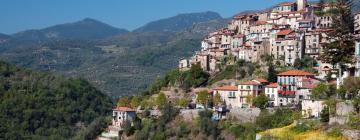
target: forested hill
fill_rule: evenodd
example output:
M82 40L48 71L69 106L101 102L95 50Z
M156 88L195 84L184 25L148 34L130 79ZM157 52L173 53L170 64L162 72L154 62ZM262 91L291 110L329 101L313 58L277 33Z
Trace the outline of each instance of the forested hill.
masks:
M90 85L87 81L80 79L68 79L61 76L54 75L47 73L34 72L27 69L18 68L0 60L0 123L0 139L69 139L75 136L80 139L89 138L93 138L93 133L86 127L91 124L92 129L100 127L101 122L99 119L109 114L113 104L109 98L98 90Z

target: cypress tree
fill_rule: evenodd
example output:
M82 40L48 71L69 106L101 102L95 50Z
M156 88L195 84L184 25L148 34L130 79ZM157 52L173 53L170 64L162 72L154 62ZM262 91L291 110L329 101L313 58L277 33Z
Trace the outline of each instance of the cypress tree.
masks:
M354 19L351 10L352 5L353 1L351 0L337 0L335 3L334 9L328 11L332 18L333 22L331 27L331 31L327 33L327 38L329 42L323 45L323 53L319 56L323 62L329 63L334 65L336 64L340 64L342 65L346 63L352 63L354 59L353 57L354 51L354 34L353 36L354 28Z

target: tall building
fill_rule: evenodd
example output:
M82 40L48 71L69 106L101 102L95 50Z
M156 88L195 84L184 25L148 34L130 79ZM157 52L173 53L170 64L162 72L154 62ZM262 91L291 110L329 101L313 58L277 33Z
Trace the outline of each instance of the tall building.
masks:
M297 10L300 11L305 9L306 7L307 1L305 0L297 0Z

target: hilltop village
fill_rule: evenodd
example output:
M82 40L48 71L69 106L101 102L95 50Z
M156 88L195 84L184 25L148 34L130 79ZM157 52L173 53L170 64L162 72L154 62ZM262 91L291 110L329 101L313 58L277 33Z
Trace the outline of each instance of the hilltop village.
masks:
M271 55L276 60L289 66L293 65L296 59L301 59L307 56L317 60L316 68L319 78L324 78L329 71L334 68L333 65L320 61L319 57L322 52L322 44L329 41L326 34L331 31L332 19L332 15L318 14L319 11L327 12L325 11L332 9L332 4L327 4L319 5L318 3L308 4L306 0L297 0L297 2L287 2L276 6L272 9L256 13L247 13L234 16L227 28L224 28L209 34L201 43L201 50L196 52L195 55L188 59L181 59L179 62L179 69L188 69L191 65L198 64L207 72L214 73L219 71L219 63L224 56L232 56L236 58L251 62L260 62L263 55ZM359 20L359 13L355 17L355 31L360 31ZM355 64L350 65L356 69L356 75L360 76L359 67L359 61ZM359 54L358 49L359 46L357 45L357 54Z
M247 13L234 16L227 27L211 33L201 42L201 50L196 52L195 55L188 59L181 59L179 62L179 69L183 71L187 70L193 65L199 64L203 70L211 74L215 74L220 71L223 58L241 60L254 63L264 63L264 57L271 57L273 62L277 63L290 67L295 65L296 61L307 58L313 59L316 62L313 67L314 71L310 72L302 70L289 70L278 73L276 83L272 83L264 79L254 79L236 84L221 86L212 89L213 94L220 93L226 104L233 107L251 107L251 103L246 102L246 99L249 95L256 96L263 92L270 98L269 106L284 106L290 104L295 104L302 103L303 108L310 108L314 111L309 116L319 116L320 111L322 110L321 103L309 102L312 89L321 82L326 81L327 76L332 76L335 80L331 82L339 87L343 83L344 79L350 76L360 76L360 41L357 39L355 46L356 63L347 64L348 68L340 70L338 65L331 64L321 61L320 57L323 51L323 44L331 41L327 38L327 33L332 31L332 16L328 14L319 14L319 12L325 12L334 8L330 3L325 3L321 5L318 3L309 4L306 0L298 0L295 2L288 2L280 4L271 9L255 13ZM360 14L355 14L355 35L360 31Z
M119 98L117 107L113 109L112 123L106 131L98 139L117 137L128 139L176 139L180 138L197 139L215 139L219 138L230 139L310 139L314 137L319 137L323 139L359 139L360 135L359 105L360 101L360 82L360 40L358 34L360 30L360 14L354 14L354 34L354 51L350 53L355 55L356 60L352 63L329 63L322 60L325 50L325 45L335 40L328 35L334 30L334 16L326 13L336 8L336 4L328 3L309 3L305 0L298 0L294 2L281 3L272 8L260 12L244 13L234 16L226 27L210 33L201 43L201 50L195 52L192 57L179 60L178 68L170 72L155 82L148 91L139 96Z

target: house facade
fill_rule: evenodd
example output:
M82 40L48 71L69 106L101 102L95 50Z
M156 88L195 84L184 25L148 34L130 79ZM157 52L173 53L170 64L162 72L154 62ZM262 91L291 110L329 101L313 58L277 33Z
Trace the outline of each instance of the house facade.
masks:
M136 115L135 109L134 111L133 109L126 107L117 107L113 109L112 126L121 127L121 126L125 121L129 121L131 122L135 119Z

